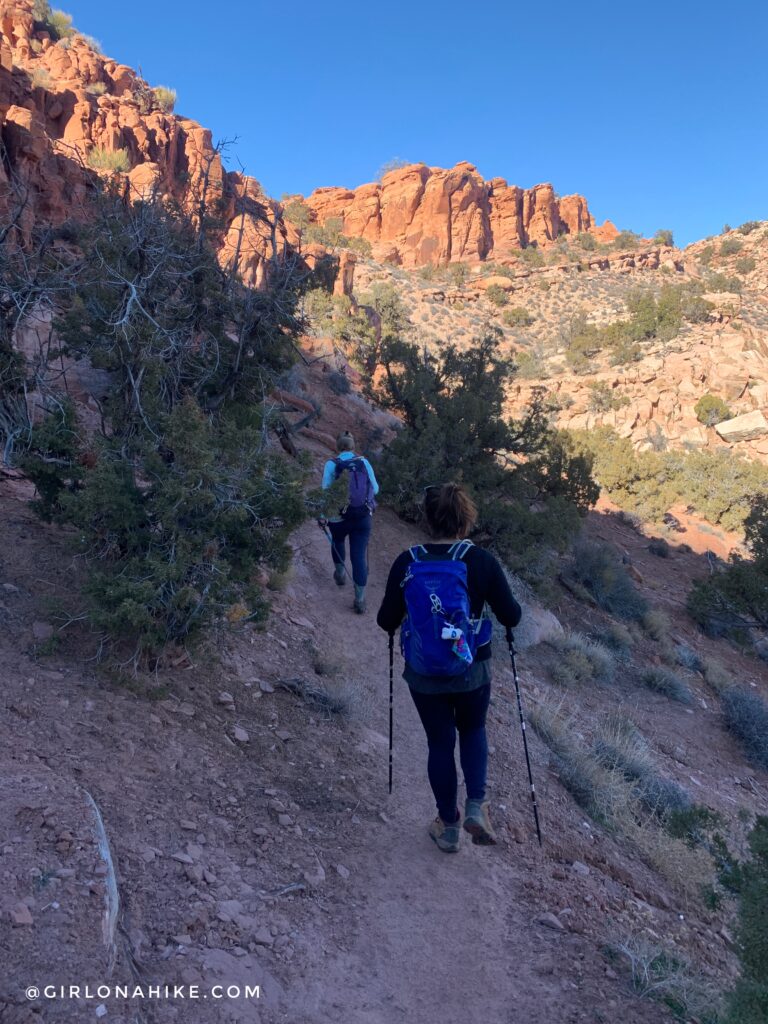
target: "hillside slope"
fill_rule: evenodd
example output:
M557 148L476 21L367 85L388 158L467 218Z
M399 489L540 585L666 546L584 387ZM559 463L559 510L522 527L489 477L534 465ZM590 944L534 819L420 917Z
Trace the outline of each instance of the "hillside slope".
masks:
M617 514L594 512L584 528L613 573L634 582L654 613L628 625L608 615L561 561L541 582L547 609L517 580L524 607L519 660L544 832L543 848L535 843L507 653L497 639L490 725L492 807L502 841L490 851L465 842L457 858L440 855L424 831L434 812L425 774L426 744L396 662L395 792L387 796L387 645L372 616L352 616L350 593L333 585L327 540L311 521L293 532L291 569L260 575L273 607L261 629L243 621L237 604L198 650L170 646L144 662L102 662L103 637L88 630L80 594L84 571L72 530L42 523L28 506L33 490L19 469L0 468L0 889L1 1024L104 1016L113 1021L248 1021L268 1024L492 1022L664 1021L671 1013L643 984L643 967L664 970L662 996L699 1022L736 978L735 901L723 883L717 834L739 860L754 816L768 812L768 773L748 760L724 718L722 694L734 685L768 700L766 663L696 632L684 608L691 581L711 573L713 561L680 544L655 555L646 536ZM385 441L393 421L349 386L361 378L333 331L351 308L376 336L382 318L367 300L377 284L394 284L419 340L434 348L498 326L500 347L518 358L521 378L513 410L543 381L554 396L551 415L566 426L612 425L638 447L694 445L762 458L765 431L740 439L690 421L704 389L721 394L737 414L767 411L765 225L681 252L666 243L602 249L585 205L556 199L549 186L510 198L514 228L493 226L492 194L467 166L444 172L420 166L373 187L376 216L338 246L337 301L323 288L314 334L272 397L297 431L280 439L318 475L339 430L349 427L366 449ZM226 173L205 129L164 109L154 90L75 32L61 45L32 16L31 0L0 5L0 128L7 153L0 200L17 213L19 242L86 210L97 172L139 197L156 188L205 220L200 198L216 202L226 225L218 250L223 261L236 251L247 281L260 286L271 246L303 246L300 232L250 179ZM715 298L671 338L647 337L638 358L614 367L601 347L577 373L567 360L577 321L600 329L622 317L637 287L658 297L671 281ZM129 984L262 985L262 999L121 1001L29 1001L28 985L107 981ZM385 509L376 514L369 606L375 611L391 560L421 535ZM439 213L436 229L417 210L385 222L388 185L416 175ZM320 222L338 217L372 197L331 191L307 199ZM629 738L641 766L604 762L615 736ZM76 402L101 417L99 382ZM375 242L398 250L369 257L358 238ZM604 385L615 404L596 409L594 385ZM684 812L677 836L663 812ZM722 291L735 274L742 292Z
M606 425L639 448L733 451L756 461L768 462L768 225L763 222L745 234L735 231L682 251L672 247L644 245L634 249L594 252L565 239L536 265L516 261L501 274L494 264L472 263L463 274L430 268L415 271L357 255L352 289L362 306L371 305L376 287L392 286L401 300L411 324L410 337L436 351L449 340L463 346L487 330L497 330L500 351L513 357L520 367L510 410L520 412L536 387L546 387L553 417L560 427L584 430ZM673 335L643 338L634 351L620 352L596 338L592 346L587 332L604 330L629 318L628 303L636 296L668 294L693 306L690 316L683 313ZM696 405L707 393L721 400L727 408L723 423L707 424L698 417ZM315 318L314 331L322 336L334 329L329 319Z
M704 972L721 992L733 979L732 902L708 910L697 893L701 860L659 837L652 862L627 837L588 818L562 786L545 745L531 735L545 841L541 852L535 844L511 680L502 645L496 650L496 686L490 721L492 799L502 843L491 851L466 844L455 859L439 854L425 834L433 810L424 771L425 742L402 680L396 678L395 793L387 797L387 642L370 616L352 616L350 595L332 583L327 541L312 522L295 533L293 573L272 585L273 614L262 632L247 626L223 632L208 653L162 661L137 678L90 662L99 642L78 626L77 575L66 534L37 522L26 507L27 484L6 480L0 498L7 537L0 566L3 637L0 659L5 714L1 717L4 892L0 944L5 970L0 1005L13 1021L23 1021L23 986L33 977L100 979L98 931L108 870L94 845L94 821L84 819L78 786L90 793L104 818L121 898L114 979L158 984L256 981L265 988L258 1010L242 1000L190 1010L180 1001L145 1008L146 1020L233 1020L299 1024L338 1020L433 1024L436 1005L451 1024L477 1018L539 1022L622 1019L636 1024L667 1019L663 1007L633 995L624 960L606 961L605 944L659 943ZM724 732L716 696L696 672L685 674L697 698L691 707L676 704L638 685L639 666L659 661L663 646L645 637L632 666L607 685L552 680L552 620L527 599L527 645L519 663L529 713L563 700L587 736L610 711L629 716L652 745L659 770L723 816L734 852L741 853L745 819L768 809L765 773L748 768L735 742ZM696 637L683 612L687 581L707 566L690 551L662 561L647 551L647 540L614 516L593 516L589 534L627 554L649 600L668 611L673 641L694 644L700 657L718 653L718 644ZM415 535L385 511L378 513L371 553L371 607L376 608L391 560ZM333 434L343 423L364 432L365 407L329 392L318 366L299 374L325 409L318 432ZM606 627L606 615L559 590L553 608L564 625L592 634ZM768 694L765 668L725 650L734 676ZM71 1009L59 1003L45 1006L51 1020L71 1018ZM305 440L317 470L327 453L315 441ZM31 923L11 926L23 902ZM123 1007L109 1004L109 1019L126 1020Z

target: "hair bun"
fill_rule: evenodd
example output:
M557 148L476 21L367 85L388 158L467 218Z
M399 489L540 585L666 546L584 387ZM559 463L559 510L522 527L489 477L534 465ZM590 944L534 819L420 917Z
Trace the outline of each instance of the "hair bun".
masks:
M424 504L424 511L430 532L436 537L466 537L472 530L477 520L477 509L470 496L462 485L456 482L451 482L434 486L427 489Z

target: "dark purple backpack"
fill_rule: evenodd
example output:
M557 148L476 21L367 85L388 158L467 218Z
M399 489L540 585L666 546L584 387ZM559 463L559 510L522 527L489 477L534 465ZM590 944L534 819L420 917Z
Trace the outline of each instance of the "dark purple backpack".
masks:
M348 473L348 503L342 511L345 512L349 509L357 511L361 511L366 508L372 512L375 507L375 503L372 484L363 459L359 457L351 459L344 459L338 458L334 460L335 466L335 478L339 479L343 471Z

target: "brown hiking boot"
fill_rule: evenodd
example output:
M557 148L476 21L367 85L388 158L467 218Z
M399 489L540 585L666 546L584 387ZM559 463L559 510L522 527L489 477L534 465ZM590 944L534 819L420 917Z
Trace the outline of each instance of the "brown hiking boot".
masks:
M459 848L461 824L461 818L452 824L447 824L438 816L429 826L429 834L440 850L447 853L457 852Z
M488 801L472 800L468 799L466 802L463 826L466 831L471 834L473 843L480 845L494 845L497 841L496 834L490 821Z

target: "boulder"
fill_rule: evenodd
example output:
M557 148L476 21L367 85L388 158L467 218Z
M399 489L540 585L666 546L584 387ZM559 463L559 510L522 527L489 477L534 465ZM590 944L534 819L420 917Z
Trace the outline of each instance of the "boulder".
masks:
M683 446L702 447L706 447L708 443L708 435L705 426L699 425L691 428L680 435L680 441Z
M768 421L761 410L755 410L721 422L715 426L715 430L722 439L730 443L755 440L768 435Z
M523 614L520 623L514 632L516 649L523 650L563 635L564 631L562 625L554 614L536 603L530 602L523 602Z
M751 403L757 408L768 408L768 384L764 383L753 386L749 389L748 396Z
M508 292L514 290L515 284L513 280L503 275L491 275L487 277L478 278L475 283L477 288L485 291L492 287L498 287Z
M538 602L530 588L518 577L508 573L507 577L514 596L522 608L521 623L514 629L515 645L517 649L524 650L563 634L563 627L555 615L546 609Z

